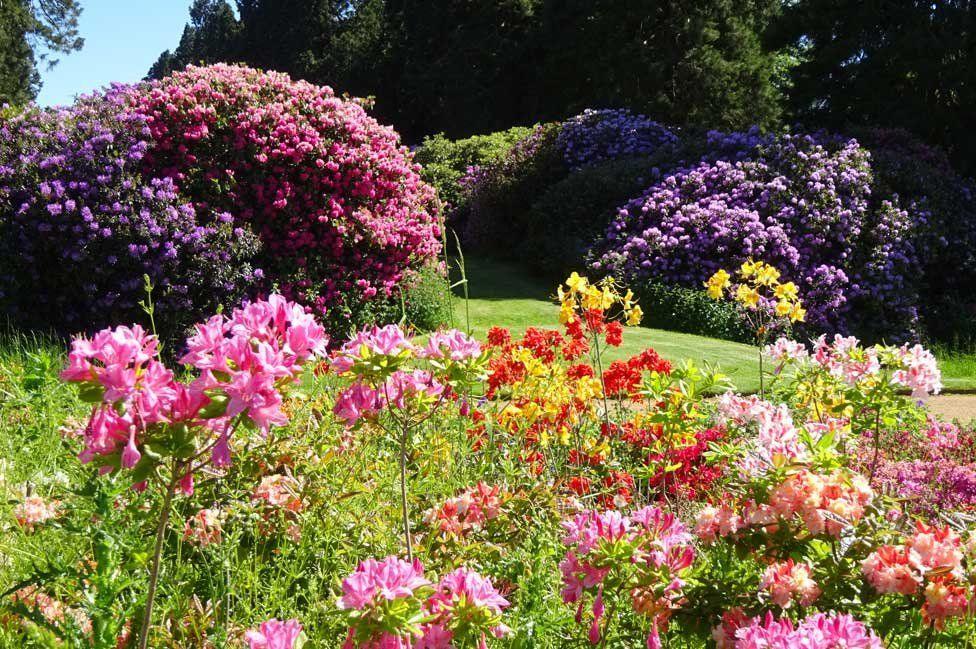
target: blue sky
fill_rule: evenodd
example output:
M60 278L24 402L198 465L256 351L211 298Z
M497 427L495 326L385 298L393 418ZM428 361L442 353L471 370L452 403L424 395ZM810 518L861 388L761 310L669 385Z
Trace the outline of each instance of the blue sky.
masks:
M80 34L85 40L84 49L69 55L62 55L59 63L51 72L41 68L43 86L36 101L42 105L70 103L77 94L89 92L113 81L135 82L141 79L163 49L173 49L178 43L185 24L189 19L188 8L191 0L82 0L83 11L79 21Z

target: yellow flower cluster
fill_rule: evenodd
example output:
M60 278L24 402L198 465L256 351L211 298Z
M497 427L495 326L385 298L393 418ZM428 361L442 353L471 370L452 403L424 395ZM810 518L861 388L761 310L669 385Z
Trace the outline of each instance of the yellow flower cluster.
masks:
M787 318L793 322L802 322L805 318L806 312L798 295L798 287L792 282L780 282L780 272L774 267L761 261L757 262L750 259L742 264L738 272L741 281L735 288L733 295L734 299L747 308L756 309L764 297L775 302L774 310L777 317ZM712 299L721 299L730 288L732 276L726 270L718 270L704 285L708 294Z
M557 297L560 304L560 322L565 325L578 319L580 313L596 311L605 314L616 306L619 306L624 322L629 326L637 326L644 316L640 306L635 303L633 291L622 292L613 279L608 277L596 283L590 283L586 277L573 272L566 281L566 286L560 285L557 290Z

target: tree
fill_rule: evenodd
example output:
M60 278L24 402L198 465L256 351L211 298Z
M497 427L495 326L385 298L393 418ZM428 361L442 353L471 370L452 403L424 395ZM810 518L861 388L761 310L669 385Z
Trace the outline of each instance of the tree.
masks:
M678 124L741 129L752 124L775 126L779 117L779 92L774 83L775 55L762 49L761 34L778 10L779 0L706 0L692 3L679 0L546 0L542 39L546 46L544 84L548 113L574 113L588 107L624 107L640 110L662 121Z
M190 21L185 27L178 46L172 53L169 49L162 53L147 74L147 78L161 78L192 63L210 63L222 61L233 62L239 58L240 47L241 25L229 4L224 0L195 0L190 8Z
M78 18L81 12L80 0L1 0L0 5L0 103L23 104L33 99L41 87L38 63L46 64L48 70L58 64L57 54L66 54L81 49L85 43L78 33Z
M976 4L970 0L946 0L926 3L915 0L878 0L856 4L839 0L801 0L790 4L770 32L768 47L776 49L791 45L801 50L801 61L793 70L789 103L795 116L806 122L835 128L870 124L904 128L932 143L943 145L959 165L971 172L976 171L976 131L971 126L976 107Z

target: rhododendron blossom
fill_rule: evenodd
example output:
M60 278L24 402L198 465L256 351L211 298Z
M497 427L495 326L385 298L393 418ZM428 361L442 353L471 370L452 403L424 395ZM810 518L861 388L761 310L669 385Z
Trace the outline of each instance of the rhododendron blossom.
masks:
M294 649L297 641L302 632L302 627L296 619L292 619L285 621L280 621L276 619L271 619L262 623L258 630L250 630L246 632L245 639L248 644L248 649Z
M811 576L812 568L808 563L795 563L792 558L786 561L775 563L767 567L763 574L760 587L768 592L771 601L782 608L789 608L794 601L803 606L809 606L821 595L821 590Z

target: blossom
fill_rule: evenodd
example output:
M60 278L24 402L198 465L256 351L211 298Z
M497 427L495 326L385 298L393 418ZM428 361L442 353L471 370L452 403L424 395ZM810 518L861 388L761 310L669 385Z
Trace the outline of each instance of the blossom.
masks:
M951 577L941 576L927 583L924 591L925 601L922 607L922 613L923 619L926 624L934 625L936 629L943 629L946 619L953 617L961 618L969 614L971 601L968 587L954 582Z
M222 539L222 513L215 509L202 509L185 521L184 530L184 538L202 547L220 543Z
M477 340L458 330L454 329L443 331L435 331L428 336L427 346L422 350L424 358L448 358L454 361L461 361L466 359L477 358L481 353L481 346Z
M301 634L302 628L297 619L292 619L285 621L280 621L276 619L271 619L261 623L259 630L250 630L246 632L245 636L249 649L293 649L298 638Z
M264 502L273 507L282 508L293 511L299 511L302 507L300 488L296 480L290 476L279 474L274 474L263 477L260 483L255 489L252 496L252 502Z
M756 617L747 625L743 625L735 630L735 649L792 649L797 646L807 649L883 649L883 644L876 634L866 626L849 615L836 613L816 613L802 620L796 626L787 618L776 619L770 612L764 618Z
M862 563L862 570L869 583L880 593L898 593L908 595L916 593L922 580L922 576L915 566L912 556L907 548L899 549L889 545L885 545L872 552Z
M368 559L359 564L355 572L342 581L342 594L339 604L340 608L363 610L384 600L389 601L413 596L416 591L432 585L424 576L422 565L416 559L411 563L392 556L380 561Z
M32 495L26 497L13 508L13 516L19 525L28 531L33 531L35 527L57 517L59 513L60 501L49 501L37 495Z
M812 568L808 563L795 563L792 558L786 561L774 563L767 567L762 576L760 587L768 591L771 601L783 608L789 608L794 600L803 606L809 606L820 596L821 590L811 576Z

